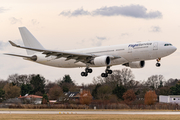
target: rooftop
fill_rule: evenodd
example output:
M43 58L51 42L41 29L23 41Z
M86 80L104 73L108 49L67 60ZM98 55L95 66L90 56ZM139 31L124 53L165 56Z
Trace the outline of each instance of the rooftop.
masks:
M44 98L42 96L34 95L26 95L28 96L23 96L17 98Z

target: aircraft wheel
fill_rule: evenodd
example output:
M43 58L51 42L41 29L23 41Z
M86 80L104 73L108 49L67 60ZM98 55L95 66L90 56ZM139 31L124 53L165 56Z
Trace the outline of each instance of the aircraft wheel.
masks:
M81 72L81 76L85 76L85 72Z
M107 73L103 73L102 72L101 77L108 77L108 74Z
M88 73L92 73L93 70L92 69L88 69Z
M156 63L156 67L160 67L162 65L160 63Z
M105 77L108 77L108 75L109 74L105 73Z
M88 76L88 73L85 72L85 77Z
M81 72L81 76L86 76L84 77L88 76L88 73L84 72Z
M92 69L90 68L86 68L85 71L87 73L92 73Z
M105 73L110 74L112 74L112 70L110 70L106 69L105 72Z
M108 74L112 74L112 70L108 70Z
M101 77L104 77L105 75L105 73L103 73L102 72Z

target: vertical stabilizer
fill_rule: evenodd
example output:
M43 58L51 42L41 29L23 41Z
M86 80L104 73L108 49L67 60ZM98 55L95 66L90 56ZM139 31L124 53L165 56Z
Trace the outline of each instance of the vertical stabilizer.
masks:
M44 48L39 42L29 31L26 27L19 27L19 29L21 36L23 40L24 45L27 47L37 48L44 49ZM30 50L26 50L28 55L31 55L37 52L37 51Z

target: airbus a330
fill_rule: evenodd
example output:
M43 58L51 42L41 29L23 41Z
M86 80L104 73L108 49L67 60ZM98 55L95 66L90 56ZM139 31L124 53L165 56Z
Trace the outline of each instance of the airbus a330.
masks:
M112 74L112 70L110 68L111 66L123 64L122 65L132 68L143 68L145 65L145 61L147 60L151 60L155 59L157 61L156 66L160 68L160 62L161 58L165 57L171 54L176 51L177 48L170 43L161 41L151 41L134 43L109 46L96 47L92 48L80 49L63 51L49 50L44 48L34 36L30 33L26 27L20 27L19 29L24 45L25 46L21 46L16 44L11 41L9 41L12 46L24 49L26 49L27 53L27 55L14 54L10 53L4 53L7 55L15 56L24 58L26 60L46 65L55 67L66 68L85 67L85 71L81 72L81 76L89 76L87 75L93 72L92 67L106 67L105 71L100 75L107 78L108 74Z

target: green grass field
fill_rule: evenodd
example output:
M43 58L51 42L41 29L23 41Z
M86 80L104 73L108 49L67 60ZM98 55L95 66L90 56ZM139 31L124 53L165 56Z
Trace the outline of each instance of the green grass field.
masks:
M110 119L115 120L178 120L180 119L180 115L39 115L23 114L25 115L17 114L0 114L0 120L112 120Z

